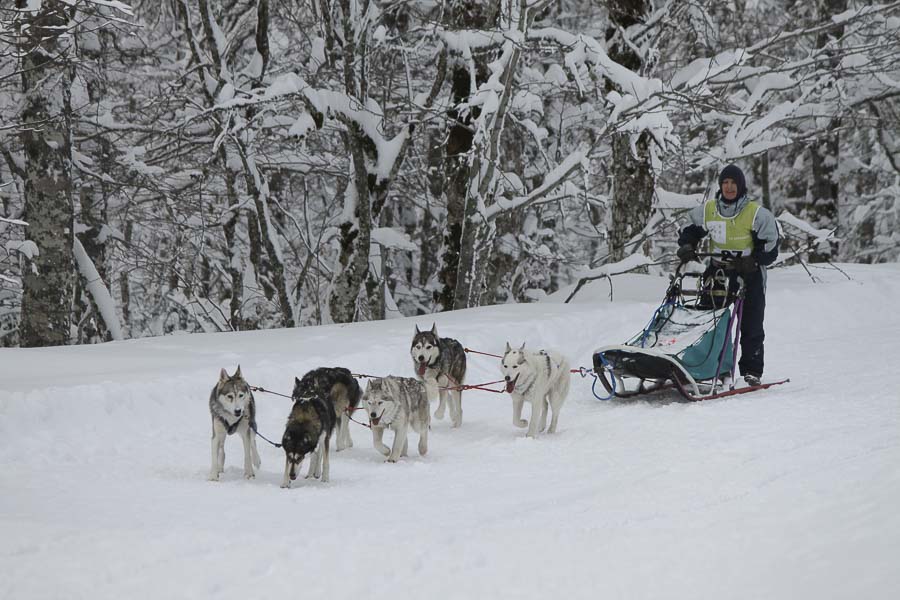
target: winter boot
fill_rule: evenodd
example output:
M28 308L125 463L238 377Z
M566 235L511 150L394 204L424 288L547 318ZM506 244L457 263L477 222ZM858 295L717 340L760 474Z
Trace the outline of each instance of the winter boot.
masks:
M742 375L745 383L749 386L753 387L761 385L761 376L751 373L746 373Z

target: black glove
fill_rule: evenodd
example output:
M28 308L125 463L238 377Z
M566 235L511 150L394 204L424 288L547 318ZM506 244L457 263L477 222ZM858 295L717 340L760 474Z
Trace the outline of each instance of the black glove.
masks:
M758 265L754 257L749 255L736 257L730 261L729 268L734 271L743 276L749 276L758 270Z
M676 253L681 262L685 263L699 260L695 247L691 244L682 244L678 249Z

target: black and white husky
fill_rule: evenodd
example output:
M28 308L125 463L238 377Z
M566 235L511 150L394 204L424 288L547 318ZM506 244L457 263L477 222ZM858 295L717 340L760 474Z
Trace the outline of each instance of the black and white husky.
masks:
M306 373L295 388L294 395L306 396L319 395L329 398L333 405L337 420L336 427L337 433L336 450L340 451L353 446L349 427L350 415L359 405L362 392L357 381L348 369L340 367L320 367Z
M212 481L218 481L220 475L224 470L225 453L224 446L227 436L237 433L243 441L244 457L244 476L249 479L255 477L254 466L258 469L261 463L255 442L256 420L256 410L255 403L250 387L244 379L239 365L233 376L229 376L225 369L221 370L219 380L210 393L209 406L212 421L211 466L208 478Z
M506 384L506 391L511 395L513 403L512 422L517 427L528 427L527 436L534 437L545 429L548 409L552 409L553 413L548 433L554 433L557 428L559 413L568 393L570 382L570 368L565 358L557 352L549 351L527 352L524 344L518 349L512 349L508 342L500 365ZM532 405L530 422L521 418L523 405L527 400Z
M295 386L292 396L294 403L287 421L282 443L286 461L283 481L281 487L288 488L295 479L305 457L310 454L310 464L306 477L321 478L322 482L329 482L329 449L331 436L336 424L336 417L333 404L328 398L319 393L304 396L303 387L300 380L295 377Z
M436 419L443 419L446 407L448 404L452 427L459 427L462 422L461 390L448 388L457 388L463 384L466 371L466 356L463 346L456 339L439 337L435 324L430 331L420 331L417 325L412 341L410 351L416 375L425 383L429 401L438 399L439 403L434 415Z
M418 453L423 456L427 453L430 418L429 404L425 386L422 382L412 378L389 376L369 380L363 398L368 413L373 436L374 447L387 457L387 462L395 462L402 456L407 456L408 443L407 438L409 428L419 434ZM386 428L394 430L393 448L388 448L383 442L383 435Z

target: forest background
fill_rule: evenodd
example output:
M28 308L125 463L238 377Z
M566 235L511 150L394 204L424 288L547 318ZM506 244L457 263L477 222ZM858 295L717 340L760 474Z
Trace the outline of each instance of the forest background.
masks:
M717 171L732 161L745 169L751 195L775 213L782 227L782 263L897 261L900 242L900 2L715 0L391 0L16 0L0 6L0 346L45 346L189 332L233 331L382 319L509 302L533 302L585 279L614 275L636 269L659 274L670 268L675 235L687 209L715 192Z

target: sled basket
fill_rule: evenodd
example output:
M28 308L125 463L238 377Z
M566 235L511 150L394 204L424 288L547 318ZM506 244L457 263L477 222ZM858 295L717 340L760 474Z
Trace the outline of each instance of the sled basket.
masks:
M691 400L706 395L711 387L713 395L725 375L733 378L736 355L732 332L738 332L743 299L742 288L736 298L713 308L711 304L704 305L697 301L685 302L684 296L689 294L681 289L684 275L676 274L663 302L656 310L647 326L623 344L601 347L593 353L594 370L610 394L619 397L626 397L674 386ZM637 388L626 386L625 379L639 379Z

